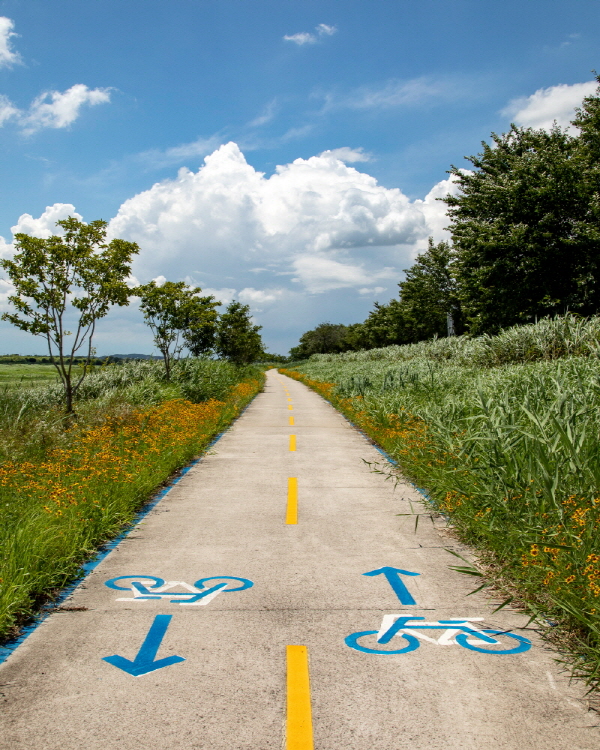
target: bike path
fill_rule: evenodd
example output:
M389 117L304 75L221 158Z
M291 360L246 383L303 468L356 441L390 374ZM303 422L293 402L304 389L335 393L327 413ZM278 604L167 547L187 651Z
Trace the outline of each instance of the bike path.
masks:
M486 746L511 750L591 750L599 745L598 714L587 711L583 685L570 682L522 614L505 609L493 614L494 603L482 594L468 595L474 582L448 568L458 562L444 550L467 551L424 516L415 531L414 517L396 515L422 510L417 492L408 482L395 488L364 464L383 460L380 454L325 401L301 384L270 370L265 390L208 454L170 492L0 668L0 748L14 750L186 749L391 750L398 748L468 750ZM492 644L474 632L509 630ZM295 499L297 493L297 523L285 523ZM399 627L396 617L422 618ZM306 652L311 686L306 681Z

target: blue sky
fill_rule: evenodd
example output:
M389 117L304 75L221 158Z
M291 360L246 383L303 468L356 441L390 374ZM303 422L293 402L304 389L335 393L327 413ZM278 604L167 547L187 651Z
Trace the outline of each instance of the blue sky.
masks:
M591 69L599 66L600 7L597 0L459 1L309 0L94 0L0 0L0 145L1 153L0 252L11 255L12 229L47 236L57 219L75 212L86 220L106 218L114 235L137 241L142 249L133 271L140 282L153 278L184 279L214 292L225 303L235 296L250 305L271 351L286 352L302 332L323 321L351 323L364 319L375 300L384 301L395 295L403 271L431 236L444 238L444 205L433 200L451 189L446 172L450 165L467 166L462 156L475 153L491 131L506 131L511 121L546 128L555 119L566 126L580 97L595 90ZM98 353L151 351L152 343L136 305L112 312L98 327ZM43 344L0 322L0 353L43 351ZM0 306L5 309L10 286L0 279Z

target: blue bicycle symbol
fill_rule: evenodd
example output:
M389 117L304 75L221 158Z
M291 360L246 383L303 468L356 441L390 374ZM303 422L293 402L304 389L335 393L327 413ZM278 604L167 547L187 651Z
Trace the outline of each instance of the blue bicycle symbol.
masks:
M233 576L213 576L200 579L191 585L181 581L166 581L159 577L147 575L126 575L113 578L105 582L106 587L120 591L132 591L133 597L121 597L116 601L143 601L167 599L172 603L177 603L183 605L206 604L220 593L245 590L253 586L253 582L247 579ZM210 586L204 585L210 581L220 581L214 585ZM185 588L185 591L171 591L175 588ZM242 585L230 585L230 581L237 582Z
M393 624L385 629L353 633L344 640L350 648L365 653L383 655L408 653L419 648L421 639L441 645L451 645L456 644L466 649L480 653L505 655L518 654L528 651L532 644L527 638L501 630L489 629L479 630L471 623L482 618L443 620L435 622L416 622L425 621L425 617L385 616L384 627L392 618ZM397 635L408 644L399 649L373 648L361 644L359 640L373 635L377 636L376 645L386 645ZM441 630L446 631L436 640L419 631Z

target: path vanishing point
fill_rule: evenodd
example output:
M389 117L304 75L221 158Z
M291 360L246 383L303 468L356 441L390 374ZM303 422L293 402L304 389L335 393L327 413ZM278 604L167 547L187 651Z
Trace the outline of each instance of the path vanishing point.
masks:
M374 447L323 399L299 383L270 370L265 390L221 439L49 617L0 666L0 747L4 750L420 750L598 750L600 716L587 708L584 685L571 682L522 614L505 608L494 614L494 602L482 594L467 596L477 582L448 568L459 563L444 548L466 551L425 513L417 527L410 510L426 513L410 483L394 486L364 463L384 460Z

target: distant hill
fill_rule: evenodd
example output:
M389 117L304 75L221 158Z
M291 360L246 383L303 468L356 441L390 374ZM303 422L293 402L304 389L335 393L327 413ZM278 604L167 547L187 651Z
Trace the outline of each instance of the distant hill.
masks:
M132 354L117 354L107 355L109 359L121 359L144 360L152 359L155 360L160 360L164 357L155 355L141 354L134 353ZM103 359L100 356L99 359Z

